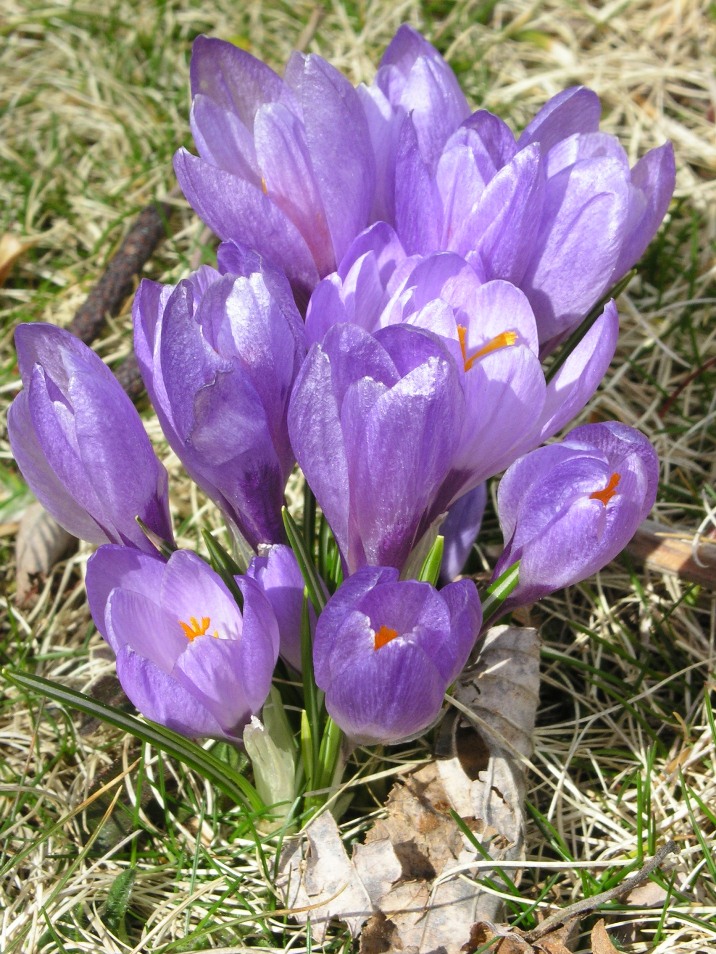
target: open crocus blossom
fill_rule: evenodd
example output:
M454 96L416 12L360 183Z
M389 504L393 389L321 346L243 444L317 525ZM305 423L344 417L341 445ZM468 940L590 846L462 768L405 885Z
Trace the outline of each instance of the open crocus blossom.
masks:
M312 346L296 381L289 408L289 434L300 466L333 531L348 572L366 564L401 567L429 527L431 509L453 459L464 412L464 401L454 361L435 334L404 324L381 329L373 336L355 324L343 323L331 327L322 342Z
M536 314L541 348L548 352L638 260L658 228L668 206L676 180L673 150L669 143L647 153L632 169L617 138L598 131L600 106L596 93L579 87L560 94L543 108L516 144L505 126L495 138L497 119L481 111L471 116L449 139L432 173L423 160L409 117L403 124L404 143L396 162L396 229L409 253L449 250L464 256L483 280L506 279L524 289Z
M537 449L514 463L503 476L498 489L498 514L506 546L493 573L495 579L519 560L519 583L503 606L505 610L534 601L558 589L585 579L606 565L624 548L649 512L655 500L658 478L658 458L651 444L640 432L617 422L583 425L572 430L564 441Z
M188 551L174 551L168 562L124 547L104 546L89 559L86 584L91 612L97 627L116 654L117 673L125 693L143 715L189 737L225 738L237 742L252 715L259 712L268 695L279 646L278 626L272 609L257 583L244 577L235 578L244 599L241 611L223 581L201 558Z
M319 341L331 326L350 321L372 333L396 323L424 328L440 337L454 359L464 397L464 418L455 418L451 426L459 431L455 453L436 505L439 513L460 497L560 430L585 406L605 374L615 351L618 333L618 315L613 301L606 305L601 315L548 382L540 362L537 322L525 293L511 283L497 279L483 282L465 260L453 253L408 256L394 231L382 222L367 230L353 242L338 272L321 281L314 291L307 310L306 330L309 341Z
M457 581L438 591L429 584L413 581L399 581L396 569L365 566L345 581L328 602L317 623L313 649L316 684L326 693L326 708L331 717L352 740L365 744L393 743L420 733L437 718L446 690L464 666L480 630L482 614L478 593L472 580Z
M15 334L19 367L24 387L8 411L8 431L13 455L31 489L51 515L72 534L94 543L117 543L157 552L138 525L137 517L163 541L173 542L168 505L167 474L156 457L138 414L111 371L93 351L69 332L46 323L19 325Z
M167 439L193 479L217 503L253 549L261 543L277 543L283 539L281 512L285 483L294 463L286 425L287 404L293 382L305 354L303 325L284 276L255 253L229 243L219 250L221 273L205 265L175 287L143 280L134 301L135 349L144 381Z
M537 317L540 345L548 352L640 258L666 212L676 182L673 149L668 143L647 153L633 168L616 137L599 132L600 104L596 93L581 86L565 90L547 102L517 140L503 120L481 109L471 115L453 73L435 49L409 27L402 26L387 49L373 85L359 90L370 128L376 157L376 217L394 225L409 254L451 250L466 258L484 281L503 278L524 289Z
M200 37L194 42L191 64L191 123L199 158L182 149L175 156L175 171L186 198L206 223L223 239L235 239L256 249L284 270L298 296L305 299L319 278L334 270L349 243L369 222L374 190L374 159L367 124L358 95L346 78L319 56L293 53L282 78L247 52L219 39Z

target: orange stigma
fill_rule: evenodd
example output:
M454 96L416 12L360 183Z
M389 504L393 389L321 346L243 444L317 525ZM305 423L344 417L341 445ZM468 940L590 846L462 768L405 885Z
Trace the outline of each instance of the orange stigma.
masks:
M620 481L620 475L615 472L611 476L605 488L590 494L589 499L597 499L605 506L607 505L616 492L616 488Z
M387 644L398 636L398 633L395 629L382 625L378 631L374 634L374 649L378 650Z
M267 183L265 177L261 176L261 188L264 195L267 195L268 193Z
M188 640L191 641L200 636L206 635L210 624L210 617L202 617L201 624L196 617L192 616L188 624L180 620L179 623L183 630ZM214 638L218 638L218 632L216 630L211 634Z
M467 337L467 329L465 326L458 324L457 328L464 364L464 369L467 373L478 359L496 350L513 345L514 345L518 338L518 334L513 331L507 331L500 334L491 339L488 343L468 357L466 341Z

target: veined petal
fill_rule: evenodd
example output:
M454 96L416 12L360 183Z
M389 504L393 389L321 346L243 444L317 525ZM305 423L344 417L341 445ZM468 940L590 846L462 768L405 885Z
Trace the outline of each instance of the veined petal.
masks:
M239 241L256 249L270 261L282 268L293 285L307 297L319 279L318 271L305 241L296 227L278 207L256 186L211 165L183 150L178 150L174 160L175 172L185 196L197 213L221 239Z
M572 87L551 98L528 125L518 140L518 148L523 148L531 143L539 142L544 154L561 140L575 133L597 132L601 113L601 106L597 94L584 87Z
M340 260L355 236L369 224L368 217L372 206L375 186L375 167L366 119L357 93L348 81L333 67L319 56L294 53L287 67L286 80L295 91L300 102L311 164L331 234L336 264Z

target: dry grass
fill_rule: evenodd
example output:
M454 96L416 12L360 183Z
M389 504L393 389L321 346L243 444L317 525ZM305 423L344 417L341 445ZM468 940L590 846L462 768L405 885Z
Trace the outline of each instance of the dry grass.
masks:
M294 45L305 41L357 80L368 79L397 24L408 19L448 54L470 99L523 126L548 97L567 85L586 83L602 96L605 129L618 134L633 159L670 137L677 154L677 193L669 224L620 304L623 326L617 361L589 413L639 426L657 446L664 466L656 519L692 534L716 532L714 353L716 193L715 13L701 0L614 0L607 2L445 0L337 1L325 9L308 2L237 5L227 0L172 0L160 5L124 0L104 8L81 2L6 0L0 31L0 175L5 199L0 228L32 243L0 293L0 397L4 407L18 390L10 335L17 321L44 320L67 325L141 206L173 189L171 154L188 140L187 67L191 39L200 31L233 38L279 69ZM713 593L622 559L589 582L549 600L533 612L544 635L543 691L529 800L534 809L522 895L545 906L596 892L670 836L683 847L678 866L620 913L620 937L629 952L706 952L716 949L716 865L711 850L716 824L716 731L710 704L716 688L716 610ZM197 778L129 740L9 691L0 710L0 823L4 832L0 860L9 870L0 884L0 948L4 953L224 951L306 949L307 939L273 909L270 851L263 856L233 813ZM3 554L2 661L86 689L113 668L90 624L81 584L86 548L56 567L33 608L21 611L14 605L13 532L27 498L3 436L0 448L0 544ZM200 227L179 201L170 236L147 268L151 278L174 281L204 249ZM215 519L165 450L185 543L196 543L198 519ZM129 303L97 348L111 364L125 356L131 344ZM328 950L351 948L337 930ZM486 547L495 541L494 521L487 520ZM90 805L85 801L105 783L111 787ZM163 448L155 421L148 428Z

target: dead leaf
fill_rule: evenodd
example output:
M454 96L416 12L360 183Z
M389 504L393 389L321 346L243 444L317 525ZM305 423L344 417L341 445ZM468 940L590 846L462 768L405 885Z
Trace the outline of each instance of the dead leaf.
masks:
M0 238L0 286L4 285L5 282L17 260L35 243L31 242L23 242L11 233L4 233Z
M534 942L534 946L533 950L539 954L571 954L573 941L578 937L578 921L572 921L548 933L538 941Z
M518 930L512 930L507 926L495 924L489 921L478 921L472 927L468 943L461 949L468 954L477 950L481 951L489 944L493 944L489 949L490 954L534 954L534 949L522 939Z
M591 934L592 954L620 954L612 943L606 930L604 919L600 919L594 926Z
M304 925L310 918L313 938L321 944L325 936L329 921L335 917L345 922L352 936L357 937L362 925L373 912L372 902L345 850L335 821L329 812L324 812L309 822L301 834L287 842L280 858L277 886L283 893L286 906L294 910L292 915Z
M16 598L18 606L23 607L28 605L37 595L39 587L55 565L70 549L77 542L75 537L62 528L44 509L38 502L30 504L20 520L16 543Z

